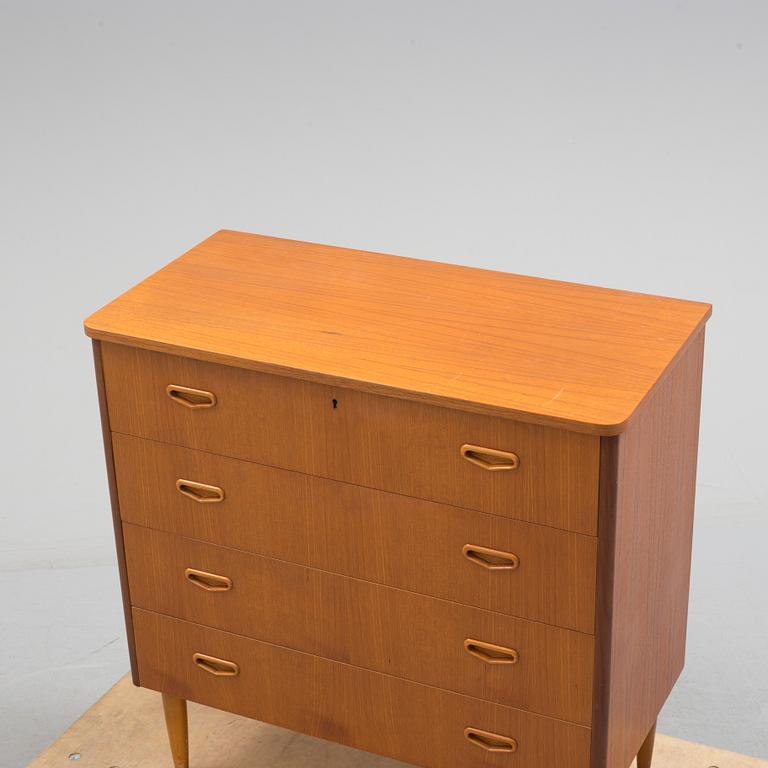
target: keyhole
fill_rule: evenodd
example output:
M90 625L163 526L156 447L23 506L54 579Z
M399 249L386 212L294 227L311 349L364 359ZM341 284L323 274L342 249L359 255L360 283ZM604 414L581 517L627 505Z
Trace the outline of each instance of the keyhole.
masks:
M332 401L332 405L333 409L336 409L338 407L338 403L337 399L333 398Z

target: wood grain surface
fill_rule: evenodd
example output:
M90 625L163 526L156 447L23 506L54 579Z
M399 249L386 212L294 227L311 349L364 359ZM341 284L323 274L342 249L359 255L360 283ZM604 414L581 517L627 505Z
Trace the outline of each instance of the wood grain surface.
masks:
M94 338L337 385L352 385L368 391L601 434L622 432L635 409L712 311L708 304L606 289L222 230L218 232L87 319L84 328Z
M594 637L359 580L127 524L123 525L131 596L135 606L298 650L526 710L587 725L591 722L592 673ZM515 664L489 664L468 653L463 644L469 639L510 648L519 655ZM186 568L226 577L233 585L227 592L210 592L185 580Z
M32 762L27 768L60 768L72 765L67 759L69 755L78 755L78 768L103 768L110 766L129 768L170 768L172 764L163 722L160 695L153 691L132 686L129 677L124 677ZM189 705L190 717L190 749L195 768L305 768L309 766L334 766L338 768L407 768L403 763L193 703ZM663 735L657 735L653 768L768 768L766 761Z
M188 709L186 700L162 694L164 714L174 768L188 768L189 764L188 733Z
M121 517L124 521L383 584L593 634L597 542L595 538L451 506L444 505L115 433L113 439ZM465 544L512 552L521 563L516 570L487 571L461 556ZM219 503L199 503L179 493L175 485L179 478L221 486L225 499Z
M407 681L148 612L134 608L138 660L143 685L177 696L369 751L431 768L484 768L525 764L526 768L584 768L589 756L590 729ZM513 754L493 754L467 742L463 730L469 726L516 739L519 746ZM199 652L238 663L241 672L235 677L214 677L192 664L192 655Z
M103 369L102 346L100 342L94 340L92 344L103 442L113 528L126 631L126 635L133 682L138 686L139 682L135 651L134 635L132 623L131 603L125 558L125 554L116 477L116 470Z
M683 668L686 636L704 335L702 331L668 377L644 405L630 429L621 437L604 440L599 566L594 729L592 768L630 765Z
M624 768L632 762L681 670L684 658L703 346L708 305L238 233L222 230L88 319L85 332L92 335L134 680L178 699L188 699L431 768L516 766L531 768ZM463 556L467 546L498 550L519 567L493 572ZM507 753L488 751L487 733L510 747Z
M599 437L485 416L235 368L106 343L103 356L112 431L153 439L403 494L594 535L596 531L599 454ZM461 456L461 446L467 443L516 453L520 467L510 471L487 471L469 462ZM181 385L214 393L217 401L214 407L193 410L172 401L165 392L168 385Z

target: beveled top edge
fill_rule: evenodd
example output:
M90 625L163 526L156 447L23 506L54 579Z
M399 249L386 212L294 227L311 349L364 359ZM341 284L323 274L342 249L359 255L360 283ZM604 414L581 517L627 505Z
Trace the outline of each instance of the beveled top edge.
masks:
M221 230L85 319L85 334L97 340L139 347L239 367L560 428L606 436L622 433L638 407L712 315L708 304L436 262ZM479 319L475 328L463 327L460 319L468 314ZM526 330L503 334L507 320ZM402 337L409 323L420 332ZM201 285L210 291L212 298L200 297ZM610 374L622 378L621 387L615 386ZM450 343L459 335L469 344ZM498 365L499 360L508 360L508 370ZM461 383L463 369L473 369ZM568 400L557 393L575 392Z

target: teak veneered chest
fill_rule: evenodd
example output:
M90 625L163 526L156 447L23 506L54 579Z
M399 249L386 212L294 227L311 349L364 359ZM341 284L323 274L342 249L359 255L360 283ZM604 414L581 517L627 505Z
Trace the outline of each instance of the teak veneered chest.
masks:
M174 764L187 767L187 699L430 768L627 768L637 754L640 768L650 767L656 718L684 664L704 332L709 305L221 230L89 318L84 328L93 341L133 681L162 692Z

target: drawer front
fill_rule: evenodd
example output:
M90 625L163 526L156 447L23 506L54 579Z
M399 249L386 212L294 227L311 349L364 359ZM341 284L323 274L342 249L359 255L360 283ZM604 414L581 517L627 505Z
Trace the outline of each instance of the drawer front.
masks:
M585 725L590 723L594 637L334 574L125 524L124 533L131 600L134 606L388 674Z
M116 431L380 489L588 534L596 535L599 438L396 399L111 344L103 344L103 360L111 429ZM514 453L517 460L496 458L480 449L462 456L463 445Z
M142 686L353 747L430 768L504 768L515 765L530 768L589 768L590 729L380 674L322 658L136 609L133 611L139 674ZM494 745L506 751L488 751Z
M383 584L588 633L594 630L596 539L582 535L247 462L114 433L113 440L121 516L124 521ZM489 563L464 556L466 545L502 551L517 558L517 568L488 568ZM220 489L222 499L217 498L206 486ZM179 487L179 480L192 482L192 488Z

